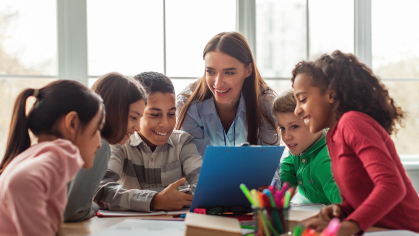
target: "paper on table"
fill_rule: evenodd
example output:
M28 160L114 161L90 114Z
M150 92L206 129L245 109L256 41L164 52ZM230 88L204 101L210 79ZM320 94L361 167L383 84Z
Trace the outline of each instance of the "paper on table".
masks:
M419 235L419 234L411 231L403 230L390 230L386 231L382 231L372 232L368 232L363 235L368 236L395 236L393 235L402 236L415 236Z
M295 189L296 193L292 198L290 202L290 203L295 204L312 204L312 203L309 199L302 195L300 193L298 190L299 189Z
M327 205L319 204L309 204L307 205L291 205L291 210L298 211L307 211L320 212L321 209Z
M190 208L182 208L182 209L175 211L167 211L167 215L180 215L188 213L190 210Z
M321 205L312 205L308 206L291 206L291 210L289 213L288 219L291 221L300 221L315 215L318 214L318 213L323 206Z
M166 211L146 212L125 211L113 211L105 210L101 210L96 214L100 217L121 217L140 216L146 216L165 215L180 215L185 214L189 212L190 208L182 208L182 209L175 211Z
M184 222L168 221L141 220L140 220L128 219L108 228L102 230L92 235L93 236L112 236L116 235L133 236L139 236L137 235L146 236L158 236L162 235L179 236L183 236L185 233L185 226Z
M148 216L161 215L165 215L168 213L164 211L150 212L148 213L144 212L126 211L115 211L103 210L99 210L98 214L96 214L100 217L119 217L138 216Z

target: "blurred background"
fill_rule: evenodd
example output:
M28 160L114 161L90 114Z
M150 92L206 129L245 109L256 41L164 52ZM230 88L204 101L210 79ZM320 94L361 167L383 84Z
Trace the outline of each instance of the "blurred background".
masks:
M419 179L413 170L419 169L419 31L415 25L419 22L419 1L415 0L311 0L109 0L2 0L0 7L0 156L3 156L14 101L20 91L26 87L39 88L57 79L75 79L90 87L100 75L113 71L132 76L145 71L157 71L165 74L172 79L177 93L204 74L204 64L202 53L205 45L217 33L225 31L239 31L246 37L253 51L259 71L268 84L278 93L291 87L290 79L292 70L298 61L314 59L324 53L330 53L337 49L347 53L354 53L378 75L389 90L392 97L408 114L404 127L393 138L404 165L410 171L411 178Z

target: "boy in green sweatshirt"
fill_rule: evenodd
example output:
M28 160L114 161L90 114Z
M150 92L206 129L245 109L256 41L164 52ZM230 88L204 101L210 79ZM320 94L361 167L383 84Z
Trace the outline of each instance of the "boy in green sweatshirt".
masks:
M277 118L282 140L289 150L289 156L283 159L280 170L281 183L288 182L293 186L298 186L300 194L308 199L313 203L319 203L328 204L341 203L341 199L338 187L337 187L332 174L330 157L327 148L325 138L326 134L325 130L315 134L310 133L309 129L305 125L304 120L294 114L296 106L296 101L292 90L287 90L276 98L273 105L273 111Z

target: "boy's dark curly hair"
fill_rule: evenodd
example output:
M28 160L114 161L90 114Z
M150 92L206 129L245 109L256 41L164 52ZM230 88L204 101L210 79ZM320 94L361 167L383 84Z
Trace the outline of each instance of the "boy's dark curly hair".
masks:
M322 92L330 89L334 102L334 106L333 110L338 120L345 112L352 111L357 111L362 112L370 116L378 122L390 135L398 130L396 124L401 125L402 120L406 115L390 96L387 89L366 65L362 63L352 54L346 54L336 49L331 55L325 54L316 60L309 62L303 61L298 63L292 72L292 76L291 80L293 85L297 74L307 74L311 76L312 80L312 85L320 88Z

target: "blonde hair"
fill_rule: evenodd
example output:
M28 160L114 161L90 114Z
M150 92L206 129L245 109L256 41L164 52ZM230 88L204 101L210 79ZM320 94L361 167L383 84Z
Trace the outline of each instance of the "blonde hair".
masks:
M296 109L296 100L292 89L288 89L282 93L277 97L276 98L273 103L273 112L276 113L285 113L290 112L294 113L295 107Z

